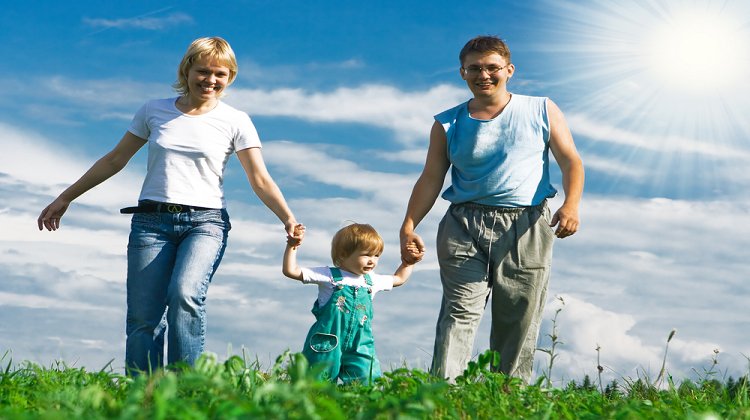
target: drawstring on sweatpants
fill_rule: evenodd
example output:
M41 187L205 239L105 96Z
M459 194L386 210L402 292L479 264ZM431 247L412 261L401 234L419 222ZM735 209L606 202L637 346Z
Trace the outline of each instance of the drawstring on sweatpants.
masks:
M494 240L494 230L497 220L497 209L492 212L493 216L493 223L491 228L490 239L488 248L487 263L487 269L485 278L488 283L490 278L489 276L491 264L491 250ZM483 231L486 237L486 227L484 223L484 214L482 219Z
M534 206L524 207L505 207L486 205L474 202L456 203L451 204L450 208L461 206L465 208L481 210L481 226L482 238L486 237L486 230L485 217L490 213L492 214L493 218L492 230L490 236L490 242L488 247L487 264L487 268L485 277L488 281L491 267L491 250L494 239L494 230L496 226L497 218L498 214L519 214L536 209L540 209L541 212L546 206L547 199L544 199L542 202ZM477 238L477 242L480 243L480 238Z

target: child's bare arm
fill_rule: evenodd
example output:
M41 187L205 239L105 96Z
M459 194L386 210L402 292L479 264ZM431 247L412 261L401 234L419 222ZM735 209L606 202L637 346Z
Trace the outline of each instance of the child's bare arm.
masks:
M393 287L397 287L402 285L406 283L408 279L412 272L413 264L407 264L402 262L394 274L395 279L394 280Z
M412 272L413 264L408 264L402 261L401 265L399 267L394 274L396 278L394 282L393 286L396 287L403 285L408 279ZM414 242L406 244L406 248L409 253L414 261L419 261L423 252L419 250L418 246Z
M282 272L285 276L291 279L302 281L302 271L297 262L297 258L296 256L297 252L296 247L291 245L287 244L284 255L283 259Z
M302 281L303 278L302 271L297 262L297 248L301 242L302 238L303 238L305 229L303 225L299 224L294 229L295 236L299 235L297 240L288 239L283 258L282 269L282 273L287 277L291 279Z

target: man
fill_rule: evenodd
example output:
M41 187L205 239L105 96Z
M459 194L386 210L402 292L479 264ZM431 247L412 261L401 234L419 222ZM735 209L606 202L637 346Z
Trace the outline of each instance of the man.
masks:
M451 380L463 373L469 361L477 328L489 297L492 296L490 348L501 354L501 372L529 381L547 290L554 237L564 238L575 233L579 226L578 208L584 184L583 166L564 117L557 105L547 98L519 95L507 91L507 84L515 70L507 45L497 37L482 36L469 40L460 53L460 73L473 95L472 99L435 116L425 165L422 174L414 186L400 233L403 259L410 263L415 257L406 248L416 244L421 253L416 258L421 259L425 244L414 230L434 204L440 192L447 170L451 169L451 184L441 196L452 203L438 228L437 249L443 292L440 314L437 323L432 373ZM565 200L553 216L547 206L547 199L557 194L549 180L549 153L550 149L561 170Z

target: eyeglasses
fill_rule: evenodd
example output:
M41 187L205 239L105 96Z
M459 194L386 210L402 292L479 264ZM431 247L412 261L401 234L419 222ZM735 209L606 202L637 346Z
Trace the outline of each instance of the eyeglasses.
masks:
M480 75L485 70L489 76L491 76L497 73L501 70L509 66L511 64L509 63L504 66L500 67L501 66L491 65L485 67L472 65L468 67L463 67L461 68L464 74L470 76L476 76Z

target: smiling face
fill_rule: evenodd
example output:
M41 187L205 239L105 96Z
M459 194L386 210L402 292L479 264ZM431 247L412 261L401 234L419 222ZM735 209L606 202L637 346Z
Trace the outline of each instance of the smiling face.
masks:
M514 73L514 68L513 64L509 63L506 58L497 53L487 53L471 52L465 56L460 71L462 79L466 81L467 85L475 97L489 97L507 93L507 82Z
M217 93L219 97L223 95L223 90L233 82L238 72L237 62L233 51L229 45L224 39L217 37L197 39L190 44L177 69L177 80L173 86L182 96L192 100L197 99L201 101L201 92L210 93L211 87L196 85L197 78L201 77L201 74L206 75L209 70L218 81L218 85L213 87L213 91ZM202 83L215 84L208 80L204 80ZM196 98L190 97L197 94Z
M186 79L187 85L187 95L193 103L204 103L216 101L222 96L222 92L230 84L230 69L224 65L215 60L199 60L192 65L188 70Z
M375 252L359 248L354 253L340 260L340 268L357 275L361 275L372 272L377 265L381 254L376 254Z

